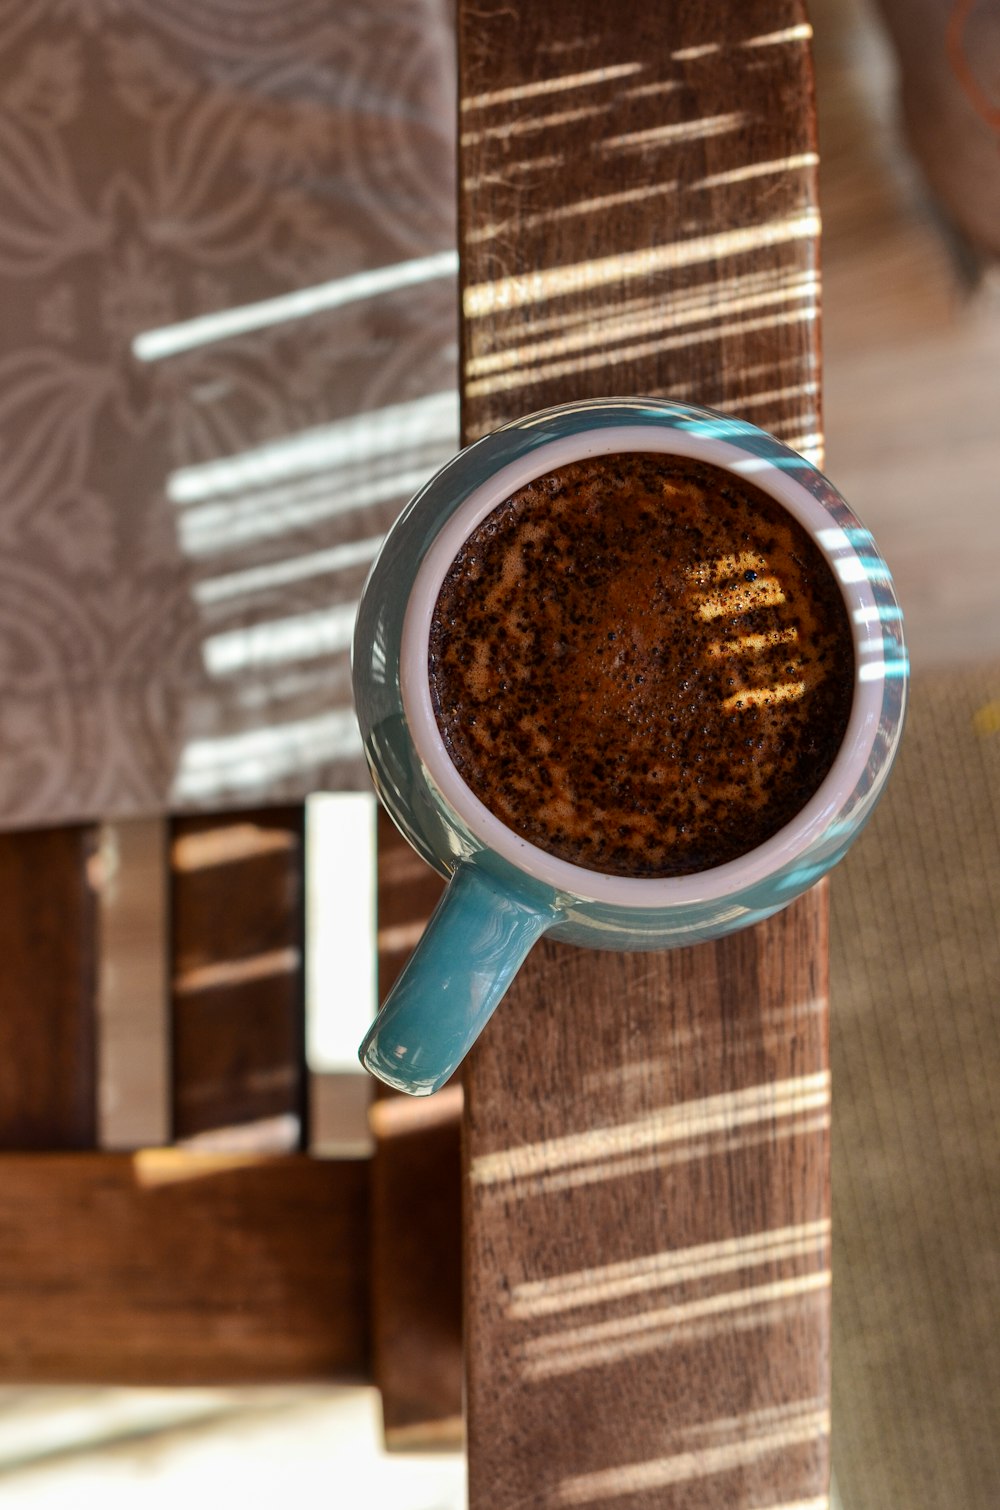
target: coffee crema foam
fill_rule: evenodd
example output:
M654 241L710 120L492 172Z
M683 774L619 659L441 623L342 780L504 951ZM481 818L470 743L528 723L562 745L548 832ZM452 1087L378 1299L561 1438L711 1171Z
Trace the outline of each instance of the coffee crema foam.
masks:
M478 798L510 829L558 858L605 874L650 878L694 874L750 852L795 817L824 779L845 736L856 673L848 613L831 569L803 527L762 490L723 469L693 459L643 453L596 457L559 468L528 484L496 508L471 534L448 571L434 609L429 648L429 678L435 715L452 763Z

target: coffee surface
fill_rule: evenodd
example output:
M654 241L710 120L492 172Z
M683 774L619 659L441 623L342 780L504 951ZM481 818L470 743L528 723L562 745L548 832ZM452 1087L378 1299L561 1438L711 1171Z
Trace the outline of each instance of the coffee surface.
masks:
M435 715L453 764L481 801L512 830L555 856L602 873L636 877L677 876L713 868L754 848L789 822L822 783L843 740L853 696L854 658L846 608L832 571L806 532L782 507L748 481L707 463L654 454L625 454L574 462L537 479L498 506L469 537L446 576L433 614L428 669Z

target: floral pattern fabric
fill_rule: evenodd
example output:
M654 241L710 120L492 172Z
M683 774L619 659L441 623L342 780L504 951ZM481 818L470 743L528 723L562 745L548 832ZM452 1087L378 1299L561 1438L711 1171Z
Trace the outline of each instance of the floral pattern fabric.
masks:
M436 0L0 0L0 825L13 826L299 798L310 790L364 783L350 703L347 657L354 604L378 540L409 494L456 446L452 42L442 1Z

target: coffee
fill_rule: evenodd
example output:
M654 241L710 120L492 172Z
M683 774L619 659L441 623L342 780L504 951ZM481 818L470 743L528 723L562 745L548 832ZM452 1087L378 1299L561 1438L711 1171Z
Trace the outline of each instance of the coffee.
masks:
M470 535L446 575L434 611L429 644L429 677L435 716L451 760L470 789L508 828L557 857L609 875L649 878L695 874L746 854L787 824L817 790L843 742L852 702L855 672L851 628L836 577L808 533L778 502L741 477L697 459L631 452L574 462L536 479L499 505Z

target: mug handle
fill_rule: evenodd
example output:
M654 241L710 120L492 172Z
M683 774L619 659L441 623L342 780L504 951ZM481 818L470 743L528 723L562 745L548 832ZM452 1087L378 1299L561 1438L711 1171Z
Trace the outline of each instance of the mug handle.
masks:
M413 1095L430 1095L449 1079L476 1041L535 941L560 918L557 908L516 893L469 860L457 867L420 940L377 1015L360 1048L359 1057L366 1070L386 1084Z

